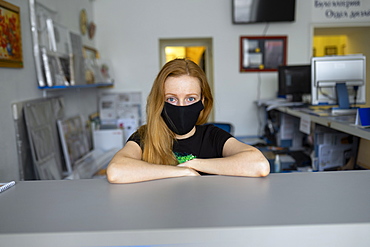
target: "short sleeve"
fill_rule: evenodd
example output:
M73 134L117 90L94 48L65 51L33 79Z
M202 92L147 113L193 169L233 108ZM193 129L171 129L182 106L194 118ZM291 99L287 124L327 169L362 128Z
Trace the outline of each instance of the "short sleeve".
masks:
M219 157L222 157L223 149L224 145L229 138L233 137L230 133L222 129L215 126L212 126L212 128L210 128L209 137L212 143L212 146L214 146Z
M140 147L141 145L141 139L139 134L137 130L136 132L135 132L130 136L126 142L127 143L128 141L132 141L136 142Z

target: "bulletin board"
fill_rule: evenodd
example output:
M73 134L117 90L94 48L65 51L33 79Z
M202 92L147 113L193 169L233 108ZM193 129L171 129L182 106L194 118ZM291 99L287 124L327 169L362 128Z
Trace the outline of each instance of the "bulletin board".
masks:
M277 71L278 67L282 65L286 65L287 49L287 36L240 36L240 72L272 71Z

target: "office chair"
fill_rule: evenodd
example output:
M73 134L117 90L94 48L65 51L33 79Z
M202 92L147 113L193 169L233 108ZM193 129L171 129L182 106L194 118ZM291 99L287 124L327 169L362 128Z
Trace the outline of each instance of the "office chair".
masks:
M234 135L234 127L231 123L219 122L209 122L207 123L206 124L206 125L211 124L224 130L228 132L233 135Z

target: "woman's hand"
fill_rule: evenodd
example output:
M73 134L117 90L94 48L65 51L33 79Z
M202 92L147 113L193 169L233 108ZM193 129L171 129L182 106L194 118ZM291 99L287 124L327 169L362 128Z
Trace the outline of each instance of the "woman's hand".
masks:
M201 176L196 170L188 167L181 167L169 165L164 165L150 164L146 162L141 160L142 154L141 149L138 144L130 140L113 158L109 164L107 170L107 178L110 183L131 183L152 180L158 179L175 177L194 176Z
M263 177L268 175L270 171L269 164L267 160L261 152L257 149L253 147L246 144L240 142L234 138L231 138L225 143L223 153L223 158L200 159L198 158L188 161L179 165L181 167L186 167L194 170L211 174L224 175L238 176L259 177Z
M186 166L185 163L188 163L186 162L184 163L183 163L177 166L178 167L185 170L185 175L183 176L200 176L200 174L195 170Z

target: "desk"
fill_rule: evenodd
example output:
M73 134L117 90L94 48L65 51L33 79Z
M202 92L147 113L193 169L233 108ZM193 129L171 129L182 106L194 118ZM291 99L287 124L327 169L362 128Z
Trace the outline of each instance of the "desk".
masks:
M339 131L343 132L369 140L370 140L370 128L364 129L353 125L351 125L355 123L355 116L350 117L348 116L335 116L325 117L312 115L301 111L297 109L286 107L277 107L278 111L300 118L303 116L309 116L311 121L311 122L319 124Z
M133 184L109 184L105 179L46 181L22 181L0 195L0 246L125 246L129 245L162 246L310 246L370 246L370 171L339 172L272 174L264 178L254 178L219 176L189 177L166 179Z

